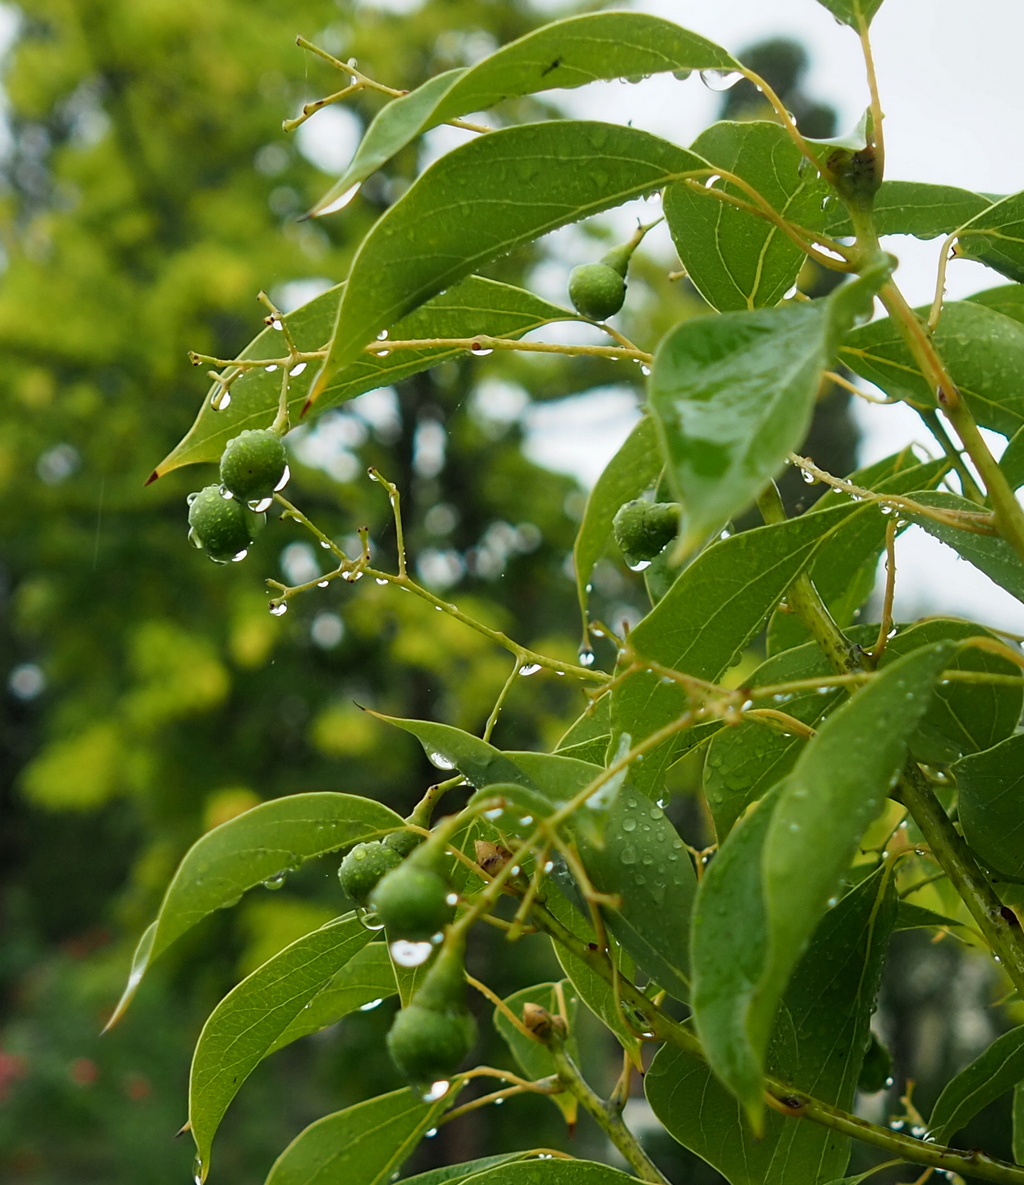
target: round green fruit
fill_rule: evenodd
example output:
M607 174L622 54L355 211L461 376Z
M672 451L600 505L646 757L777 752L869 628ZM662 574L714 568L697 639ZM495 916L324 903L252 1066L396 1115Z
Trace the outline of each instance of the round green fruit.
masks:
M346 854L338 870L339 881L344 892L358 905L365 905L372 891L383 876L401 863L402 857L398 852L379 841L372 841L359 844Z
M397 853L404 859L423 843L424 837L416 832L405 828L387 834L382 842Z
M622 505L613 519L613 530L616 541L631 567L652 561L679 532L681 506L677 503L654 503L643 500L635 500Z
M270 498L286 477L287 459L282 439L271 429L258 430L246 430L227 443L220 461L220 474L223 485L239 500L246 503L258 502Z
M586 264L575 267L570 274L568 288L570 299L578 312L593 320L602 321L618 312L623 307L626 291L626 284L622 274L614 267L602 262Z
M265 515L253 513L234 498L224 498L218 485L211 485L189 497L188 521L190 528L189 537L198 547L202 547L214 561L223 562L242 557L265 522Z
M468 1011L458 1004L445 1009L438 1009L420 1004L414 999L410 1005L398 1012L387 1036L387 1044L392 1059L399 1070L415 1087L428 1088L435 1082L448 1080L463 1062L476 1040L476 1025Z
M385 927L391 940L428 941L451 921L455 909L448 901L450 889L444 877L430 867L419 866L410 861L406 861L385 875L370 894L369 904Z

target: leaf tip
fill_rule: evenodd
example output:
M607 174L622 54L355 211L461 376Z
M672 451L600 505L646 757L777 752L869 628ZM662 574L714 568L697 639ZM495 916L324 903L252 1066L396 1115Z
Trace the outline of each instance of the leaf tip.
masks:
M161 475L159 469L154 469L144 483L144 487L147 487L157 480Z

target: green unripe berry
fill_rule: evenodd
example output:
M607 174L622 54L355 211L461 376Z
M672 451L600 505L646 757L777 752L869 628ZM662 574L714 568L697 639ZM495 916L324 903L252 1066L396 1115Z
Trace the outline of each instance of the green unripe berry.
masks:
M209 485L198 493L190 496L188 518L190 528L189 537L197 545L206 550L210 558L218 562L226 562L246 551L265 522L265 515L252 513L235 498L228 499L223 496L218 485Z
M614 536L628 563L633 566L653 560L678 534L680 521L680 507L678 503L654 503L643 500L635 500L622 505L613 519Z
M241 502L258 502L272 496L284 478L287 465L286 452L281 438L271 429L243 431L240 435L227 442L220 463L220 474L223 485Z
M463 1062L476 1040L476 1025L471 1015L462 1007L438 1010L418 1004L415 1000L397 1014L386 1038L389 1052L396 1066L413 1086L428 1089L432 1083L449 1079Z
M402 857L398 852L379 841L372 841L359 844L346 854L338 870L339 881L344 892L358 905L363 906L382 877L401 863Z
M382 842L389 848L393 849L403 859L408 856L423 843L424 837L416 832L408 829L401 829L387 834Z
M622 307L625 299L626 285L623 275L614 267L602 262L579 265L570 272L568 289L570 298L577 311L583 315L597 321L602 321L618 312Z
M389 1050L396 1065L413 1085L423 1087L448 1078L455 1072L476 1040L476 1025L465 1006L464 942L449 942L444 945L409 1006L398 1013L387 1038Z
M370 894L369 904L385 926L390 940L427 941L444 928L452 919L455 908L447 901L451 889L443 876L433 868L406 861L385 875Z

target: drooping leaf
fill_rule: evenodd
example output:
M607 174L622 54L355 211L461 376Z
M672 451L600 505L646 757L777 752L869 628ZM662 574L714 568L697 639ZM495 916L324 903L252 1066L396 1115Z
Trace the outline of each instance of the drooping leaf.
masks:
M587 14L548 24L504 46L469 69L451 70L428 81L416 90L389 103L374 119L345 173L311 212L313 216L330 212L332 207L421 133L448 120L489 108L507 99L555 89L572 89L597 80L644 76L668 71L735 70L738 64L724 49L666 20L641 13L612 12Z
M574 312L549 303L521 288L476 276L469 276L442 294L438 295L395 325L391 337L396 341L473 337L479 335L518 339L539 326L556 321L577 319ZM278 411L282 375L256 367L232 383L230 404L214 409L221 384L213 384L190 431L154 472L159 476L186 464L218 460L227 441L246 429L269 427ZM367 391L386 386L468 352L465 348L439 346L389 351L384 347L360 355L334 375L317 403L319 413ZM282 317L300 351L321 349L329 341L344 287L342 283ZM281 333L266 327L239 356L247 359L278 358L286 352ZM312 362L290 380L289 407L295 423L306 400L316 365Z
M145 932L138 946L127 986L108 1025L114 1024L126 1010L148 966L175 940L215 910L235 904L246 891L264 882L276 883L308 859L352 845L403 826L402 818L376 801L340 793L314 792L277 799L260 805L208 832L186 853L165 894L156 922Z
M929 1122L932 1135L938 1143L945 1144L985 1107L1024 1080L1024 1027L1017 1027L1003 1034L944 1087L932 1111Z
M266 1185L386 1185L423 1136L452 1104L452 1094L432 1103L422 1102L412 1090L404 1089L369 1100L322 1118L304 1129L278 1157L265 1180Z
M623 504L639 496L654 485L663 466L654 424L650 417L644 417L637 424L619 450L606 467L590 492L574 546L574 563L579 603L586 622L590 583L594 568L607 546L612 535L612 518Z
M951 233L992 204L990 199L971 191L950 186L920 182L884 180L876 195L872 209L876 229L880 235L903 234L926 240ZM830 206L824 230L833 237L842 237L854 234L848 212L836 201Z
M1024 800L1024 734L1008 738L990 749L964 757L953 767L957 782L959 817L967 843L983 860L1004 877L1013 880L1024 880L1024 812L1021 808Z
M636 1179L621 1171L596 1162L571 1159L552 1158L516 1162L499 1166L467 1179L466 1185L512 1185L636 1185Z
M390 330L402 317L490 261L553 230L651 192L705 165L696 155L638 129L588 121L559 121L517 126L490 133L451 152L432 165L378 221L363 241L351 267L327 357L311 388L310 399L317 400L337 371L354 360L381 330Z
M676 248L690 280L713 308L723 312L775 306L793 285L807 255L776 224L718 199L711 193L678 183L665 190L664 211ZM691 149L714 166L742 178L783 218L811 229L819 229L823 221L822 198L829 191L814 169L801 169L802 155L781 125L766 121L718 122L703 132L693 144ZM715 188L753 205L748 194L730 181L720 180Z
M788 778L732 831L701 885L694 918L693 997L698 1029L713 1071L736 1095L756 1124L763 1114L762 1079L764 1059L778 1004L806 945L841 884L865 828L878 815L907 758L909 741L932 701L934 684L956 651L952 643L936 643L913 652L883 670L827 719L803 750ZM736 898L740 892L761 894L763 915L750 907L750 921L743 925L718 901L724 893Z
M954 550L1018 600L1024 601L1024 565L1011 546L999 536L982 535L939 522L925 515L907 514L911 519L931 535ZM944 510L978 513L978 505L951 493L925 491L911 494L914 500L928 506Z
M374 941L357 952L308 1003L272 1044L267 1052L271 1053L304 1036L318 1032L334 1024L356 1010L368 1011L397 992L397 987L386 943Z
M896 904L891 878L877 873L860 884L825 915L785 994L769 1045L768 1069L778 1080L843 1108L851 1107L870 1034L869 1026ZM734 1185L811 1185L832 1179L845 1168L849 1152L848 1140L811 1124L768 1113L762 1138L755 1142L743 1120L740 1106L701 1061L668 1046L657 1054L645 1081L648 1100L671 1135L717 1168ZM721 905L736 909L735 925L746 926L746 911L755 899L723 899Z
M1010 437L1024 424L1024 393L1018 379L1024 365L1024 324L978 302L964 301L946 303L933 337L937 349L978 423ZM900 332L888 317L850 332L840 351L840 359L858 374L879 386L890 396L924 408L936 407L935 393L914 362ZM927 316L928 309L918 309L919 316Z
M892 270L888 265L841 288L828 298L776 308L688 319L664 338L655 355L650 382L649 405L661 436L668 483L683 506L684 524L675 559L691 553L715 530L747 508L806 435L824 369L829 365L840 337L857 317L869 314L874 293Z
M564 1002L568 1035L565 1040L565 1050L578 1064L579 1058L576 1036L576 1025L579 1001L571 982L564 980L560 983L539 983L523 989L507 997L504 1002L514 1016L522 1021L524 1004L537 1004L554 1016L560 1015L560 1004ZM533 1081L557 1074L557 1067L547 1046L527 1037L516 1028L501 1010L495 1009L493 1019L495 1027L508 1046L520 1069L528 1079ZM576 1097L568 1091L548 1096L563 1114L570 1129L575 1124L578 1109Z
M848 25L857 32L862 26L866 29L877 11L881 6L883 0L818 0L819 3L829 10L838 21Z
M956 244L956 254L980 262L1018 283L1024 281L1024 191L1008 196L989 206L965 224Z
M717 680L760 629L791 583L833 531L859 512L860 506L851 505L744 532L713 544L683 571L664 598L630 634L630 645L638 656L703 679ZM626 732L634 744L677 719L687 710L688 698L681 688L647 672L637 672L617 686L612 694L613 741ZM643 763L632 767L631 782L645 793L657 792L666 767L689 743L684 732L679 740L648 753Z
M875 585L878 559L884 549L885 535L889 519L876 508L874 512L866 511L841 530L834 533L818 552L808 569L813 585L838 625L844 629L853 621L856 613L867 599ZM848 480L853 484L879 493L902 494L927 488L937 482L949 466L944 459L918 463L912 451L908 450L851 475ZM772 616L768 632L768 654L774 655L809 641L811 635L797 614L777 612ZM815 503L809 514L847 503L848 496L838 491L830 491Z
M203 1027L192 1060L189 1095L189 1119L203 1181L209 1172L211 1143L222 1118L242 1084L305 1007L343 965L371 941L373 935L357 918L350 914L294 942L242 981L220 1002Z

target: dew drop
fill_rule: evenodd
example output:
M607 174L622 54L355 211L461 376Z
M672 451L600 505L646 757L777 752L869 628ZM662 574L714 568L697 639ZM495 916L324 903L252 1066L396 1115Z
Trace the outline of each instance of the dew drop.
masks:
M578 661L581 666L589 668L594 665L595 657L593 651L588 648L584 648L579 651L578 656Z
M425 1138L434 1138L437 1134L438 1128L434 1127L425 1132Z
M265 373L272 373L279 369L279 366L276 364L271 364L264 368Z
M264 888L271 891L276 891L284 886L287 876L287 871L283 870L270 876L262 882Z
M235 498L233 494L226 486L221 485L219 491L221 498L227 501L231 501Z
M247 549L243 549L231 557L231 562L240 562L246 558L248 554Z
M501 817L504 813L503 808L499 807L484 812L483 817L489 821L493 821Z
M492 349L483 347L479 342L473 342L471 345L471 350L474 355L480 357L493 353Z
M536 673L541 669L541 665L537 663L528 663L520 667L518 672L520 676L528 677Z
M287 611L287 602L282 602L278 603L272 603L269 608L271 615L278 617L283 616Z
M651 368L646 364L641 364L641 372L645 377L650 376L651 372Z
M286 463L281 477L274 489L274 493L282 491L290 480L291 475L289 466Z
M382 930L384 928L384 924L379 918L375 911L361 907L356 909L356 915L361 924L368 930L375 932Z
M811 485L815 484L816 480L814 474L806 470L801 470L801 477L805 484Z
M646 570L650 566L651 562L650 560L642 560L635 563L632 563L628 565L631 571L638 572Z
M743 76L740 72L734 71L711 69L700 70L701 81L708 89L717 92L726 91L736 84Z
M400 967L413 968L420 966L429 958L434 946L430 941L412 942L405 940L399 940L390 944L389 948L391 956Z
M255 513L262 513L269 509L273 501L273 497L269 496L264 498L247 502L247 508Z
M187 496L186 501L187 505L190 506L194 503L199 496L199 492L192 492Z
M203 549L203 543L193 529L190 528L187 537L190 544L197 549Z
M433 1083L429 1089L421 1096L424 1102L434 1102L439 1100L447 1094L450 1088L450 1082L446 1080L438 1080Z
M627 817L622 822L622 831L629 833L635 830L636 826L636 820L631 817Z
M289 370L289 377L296 377L304 372L307 367L307 363L305 362L298 363Z
M211 399L211 408L216 411L222 411L229 407L231 403L231 392L225 388L221 388L220 392Z
M337 198L325 207L316 211L316 216L319 217L334 213L348 205L355 197L358 193L362 183L358 183L343 193Z
M430 751L427 755L430 762L437 768L447 771L455 768L455 763L439 752L435 751Z
M329 581L325 579L317 582L317 587L321 588L325 588L329 586Z
M363 1012L368 1012L377 1008L382 1002L384 998L377 998L361 1005L359 1010Z

